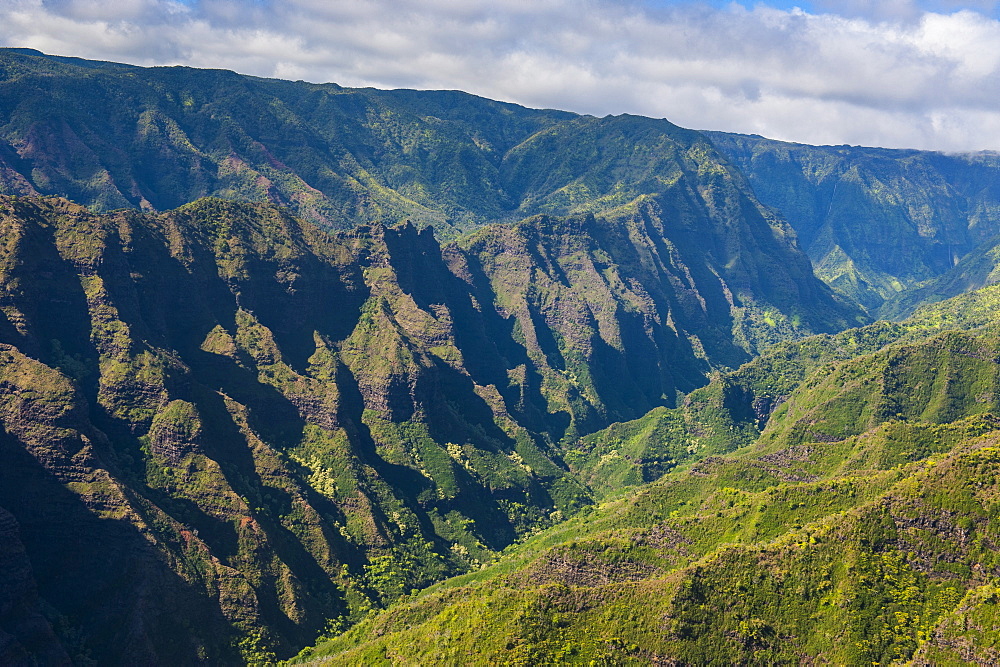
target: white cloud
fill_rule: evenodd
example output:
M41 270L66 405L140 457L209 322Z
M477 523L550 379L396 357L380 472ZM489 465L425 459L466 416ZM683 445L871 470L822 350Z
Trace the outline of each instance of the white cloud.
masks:
M722 10L699 4L680 4L652 10L637 2L605 0L298 0L243 2L207 0L186 4L173 0L123 0L111 3L88 0L0 0L0 44L36 48L46 52L143 64L176 64L228 68L251 74L353 85L461 89L497 99L597 114L628 112L667 118L681 126L746 132L810 143L845 143L957 150L1000 149L1000 111L995 110L1000 88L1000 23L986 16L997 2L964 3L964 10L950 0L938 1L939 14L922 10L913 0L873 3L845 0L815 4L828 14L733 4Z

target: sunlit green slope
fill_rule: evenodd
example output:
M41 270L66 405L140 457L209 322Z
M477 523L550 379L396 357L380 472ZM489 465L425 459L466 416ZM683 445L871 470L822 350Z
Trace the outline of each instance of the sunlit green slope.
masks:
M739 403L718 402L713 412L690 405L671 420L661 412L598 435L603 446L616 437L623 446L618 455L637 455L627 447L653 436L669 449L680 436L694 448L668 452L679 464L659 480L606 503L509 550L495 565L420 593L300 657L306 661L383 663L462 662L473 664L533 664L555 662L774 664L820 659L842 664L971 661L987 664L997 659L1000 625L994 618L1000 533L1000 375L1000 342L990 314L999 293L993 288L921 311L915 319L898 325L878 325L787 346L715 382L752 391L772 391L780 404L770 415L746 416L741 449L725 455L698 453L698 443L712 443L710 429L739 424ZM591 482L601 479L600 464L588 468ZM767 421L757 440L749 426Z

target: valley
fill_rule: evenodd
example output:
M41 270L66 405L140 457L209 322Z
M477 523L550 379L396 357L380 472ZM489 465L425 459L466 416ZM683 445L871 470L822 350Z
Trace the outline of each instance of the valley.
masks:
M997 480L1000 390L995 247L1000 225L996 156L788 144L748 135L702 133L656 119L535 110L452 91L353 89L178 67L143 68L2 48L0 60L0 574L0 662L15 664L272 664L285 660L339 664L546 663L659 664L833 662L996 662Z

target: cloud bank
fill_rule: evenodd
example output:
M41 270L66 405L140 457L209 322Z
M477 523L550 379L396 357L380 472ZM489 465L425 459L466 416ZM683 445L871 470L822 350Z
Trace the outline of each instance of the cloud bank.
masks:
M629 113L665 118L686 127L735 131L815 144L854 144L958 151L1000 148L1000 22L992 18L997 2L960 5L943 0L931 11L908 0L877 3L878 11L863 11L872 4L850 0L811 3L808 9L683 3L598 0L219 0L44 0L0 0L0 44L35 48L50 53L150 65L178 64L231 69L247 74L358 86L459 89L496 99L598 115Z

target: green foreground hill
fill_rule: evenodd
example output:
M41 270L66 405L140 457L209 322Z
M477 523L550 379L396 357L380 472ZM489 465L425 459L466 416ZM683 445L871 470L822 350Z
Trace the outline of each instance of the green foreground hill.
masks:
M997 620L1000 524L1000 378L997 373L1000 345L995 313L1000 290L992 288L925 310L898 326L885 323L778 347L738 371L713 380L720 395L735 387L744 399L718 403L716 412L693 409L675 419L671 443L687 424L688 438L704 437L723 416L731 426L754 400L745 392L774 390L778 405L759 434L746 431L746 445L728 455L695 455L655 482L593 508L509 550L495 565L416 594L301 656L299 661L362 664L453 662L480 664L606 663L611 664L789 664L821 660L842 664L993 664L1000 658L1000 624ZM628 427L618 426L593 437L628 448L628 437L666 422L661 412Z

